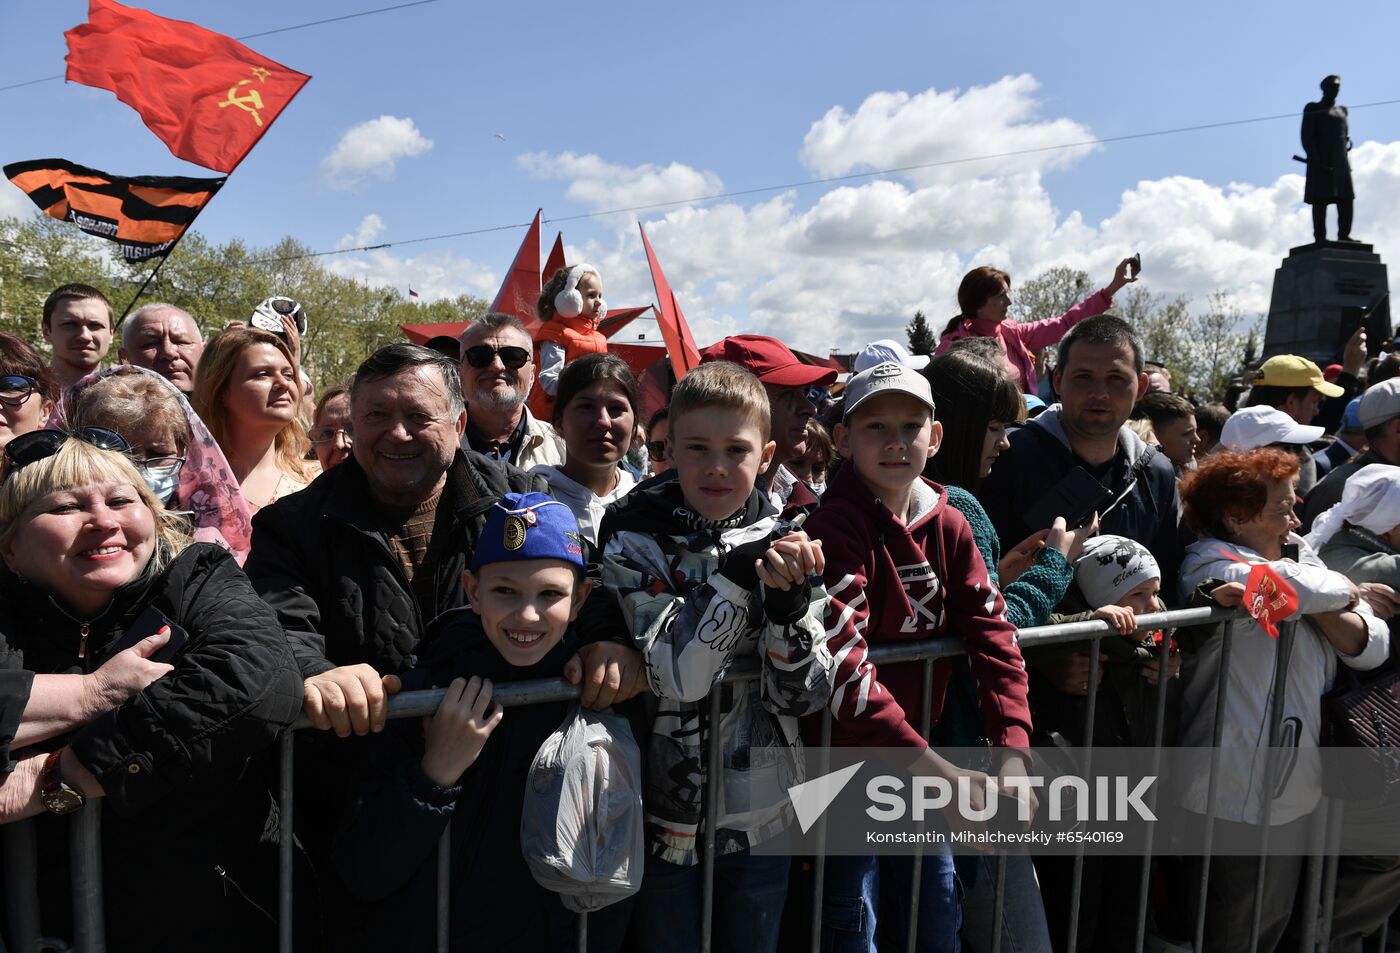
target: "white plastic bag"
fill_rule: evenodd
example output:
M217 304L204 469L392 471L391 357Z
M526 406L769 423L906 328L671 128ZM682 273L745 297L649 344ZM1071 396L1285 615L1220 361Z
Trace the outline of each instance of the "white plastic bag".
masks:
M624 718L613 713L588 710L575 703L559 728L545 741L533 761L526 788L521 823L522 853L537 884L559 895L566 908L575 912L593 912L635 893L640 887L644 866L642 786L640 751Z

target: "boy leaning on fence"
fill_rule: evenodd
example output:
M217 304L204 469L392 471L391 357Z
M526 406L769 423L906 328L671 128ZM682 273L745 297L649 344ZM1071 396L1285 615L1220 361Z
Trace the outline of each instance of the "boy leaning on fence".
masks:
M789 858L753 856L749 849L782 831L793 821L785 787L799 779L797 717L821 709L830 695L833 664L825 644L821 549L802 532L783 522L754 482L772 458L767 395L757 378L737 365L722 361L702 365L685 376L671 396L667 455L675 470L641 485L608 509L600 533L604 583L617 596L645 663L657 706L648 754L646 793L648 859L634 917L639 949L699 950L707 742L719 744L721 776L712 783L718 801L715 840L714 949L773 951L787 890ZM721 677L740 660L757 664L757 679L720 685ZM709 720L711 692L721 693L719 723Z
M924 465L937 450L941 435L927 379L912 369L888 361L853 377L846 386L843 422L835 428L836 445L844 460L808 524L826 557L828 649L839 662L831 701L833 745L908 749L914 773L954 778L967 773L981 790L979 773L955 767L930 749L920 729L925 712L935 724L941 713L951 667L945 659L936 663L931 698L922 697L922 662L876 668L867 652L871 645L917 642L955 633L964 639L990 743L1005 749L1001 772L1025 772L1016 750L1028 748L1031 728L1024 663L1000 593L991 582L965 516L948 504L943 488L921 476ZM876 923L883 912L895 935L907 933L912 864L907 857L829 857L826 862L823 907L823 950L874 950ZM924 855L919 903L918 950L957 949L961 913L953 864L946 850ZM812 718L803 727L817 729L821 720Z
M446 695L432 718L394 721L372 738L349 817L336 840L336 860L345 883L361 899L374 904L366 918L365 949L434 950L435 942L438 844L450 821L450 949L549 951L574 948L575 916L533 879L521 852L521 816L527 778L537 751L564 718L569 704L556 702L513 707L508 714L492 700L493 683L560 677L579 644L574 622L590 591L577 522L567 507L542 493L511 494L492 506L463 582L470 606L442 614L429 628L424 658L403 679L405 690L446 687ZM631 903L621 902L589 916L589 951L620 949Z

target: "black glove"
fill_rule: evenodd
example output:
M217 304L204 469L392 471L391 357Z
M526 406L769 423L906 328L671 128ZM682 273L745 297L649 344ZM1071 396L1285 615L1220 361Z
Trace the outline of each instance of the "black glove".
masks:
M806 614L811 600L811 577L807 576L800 584L792 585L786 590L764 586L763 591L763 603L765 615L774 624L786 626L796 623Z
M752 591L757 588L758 578L755 566L756 562L761 559L772 545L772 538L762 537L727 550L720 558L717 572L746 591Z

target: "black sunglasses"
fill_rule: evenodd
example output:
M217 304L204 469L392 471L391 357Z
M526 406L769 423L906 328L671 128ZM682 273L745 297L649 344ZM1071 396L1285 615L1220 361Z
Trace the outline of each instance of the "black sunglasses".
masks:
M531 352L522 347L510 346L497 348L490 345L481 344L468 348L462 356L472 368L481 369L491 364L496 355L500 356L501 361L504 366L511 369L519 369L531 360Z
M0 376L0 404L13 407L22 406L32 394L37 387L37 381L31 377L15 374Z
M649 459L659 462L666 462L665 447L665 440L656 440L646 442L646 447Z
M14 438L5 446L5 455L8 462L5 474L6 478L32 463L54 455L70 439L78 439L101 449L124 453L130 452L130 446L121 435L109 429L98 427L85 427L71 433L59 430L37 430Z

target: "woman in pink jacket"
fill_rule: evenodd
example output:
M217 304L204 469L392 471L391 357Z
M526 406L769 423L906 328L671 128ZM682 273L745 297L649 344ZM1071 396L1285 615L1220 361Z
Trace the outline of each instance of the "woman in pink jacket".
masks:
M980 266L967 273L961 281L957 296L961 311L947 324L934 354L942 354L957 340L967 337L993 337L998 339L1012 371L1025 393L1035 394L1038 382L1035 367L1035 353L1041 349L1054 345L1078 322L1108 310L1118 289L1138 279L1129 276L1133 259L1125 259L1119 263L1109 284L1060 316L1028 323L1007 320L1011 298L1009 294L1010 276L1002 270L989 266Z

